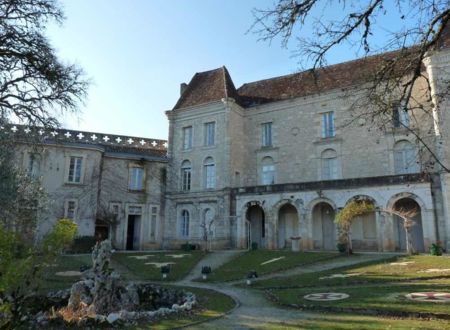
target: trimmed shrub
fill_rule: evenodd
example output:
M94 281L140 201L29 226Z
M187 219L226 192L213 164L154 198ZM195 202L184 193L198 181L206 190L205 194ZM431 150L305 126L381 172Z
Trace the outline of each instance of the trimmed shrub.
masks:
M82 253L91 253L93 248L96 244L96 240L94 236L81 236L75 238L70 249L66 252L69 253L77 254Z

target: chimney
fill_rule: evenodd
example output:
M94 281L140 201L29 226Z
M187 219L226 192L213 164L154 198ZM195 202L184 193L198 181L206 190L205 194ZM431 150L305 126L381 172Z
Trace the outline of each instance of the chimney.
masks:
M181 97L187 88L189 86L185 83L181 83L180 86L180 95Z

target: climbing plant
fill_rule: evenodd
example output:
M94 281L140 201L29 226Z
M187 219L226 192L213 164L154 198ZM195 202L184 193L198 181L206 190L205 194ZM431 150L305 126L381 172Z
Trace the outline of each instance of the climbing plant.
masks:
M338 242L339 240L339 244L345 245L348 254L352 254L352 248L350 228L355 218L375 211L375 207L370 201L364 200L355 200L350 202L341 210L337 214L334 222L338 225L340 232Z

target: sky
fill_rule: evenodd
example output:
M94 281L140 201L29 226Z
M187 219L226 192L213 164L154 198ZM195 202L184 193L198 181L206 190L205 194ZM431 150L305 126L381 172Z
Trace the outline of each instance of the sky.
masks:
M67 18L61 26L53 24L48 27L47 34L59 57L66 62L79 64L92 82L87 100L76 116L66 116L61 119L62 126L66 128L113 134L118 134L151 138L168 139L168 122L164 112L173 108L179 96L180 83L189 81L195 73L226 66L236 87L249 82L292 73L299 70L298 58L292 57L296 46L292 44L287 49L282 47L278 39L271 43L258 41L258 35L248 31L253 21L252 8L268 8L273 0L126 0L61 0ZM347 51L336 51L328 62L335 63L354 58L356 53Z

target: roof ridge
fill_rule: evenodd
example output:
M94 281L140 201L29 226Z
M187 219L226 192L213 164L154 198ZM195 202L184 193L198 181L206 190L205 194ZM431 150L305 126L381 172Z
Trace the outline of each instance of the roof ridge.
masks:
M224 88L225 94L225 98L228 99L228 94L227 81L225 69L225 68L224 64L221 68L222 69L223 79Z
M372 59L380 56L384 56L393 54L397 52L411 48L412 47L406 47L391 51L379 53L350 60L329 65L323 67L315 68L310 68L305 70L284 75L263 79L250 82L242 84L238 89L238 90L247 85L268 81L278 80L287 78L303 74L323 71L337 67L347 65L349 64Z

